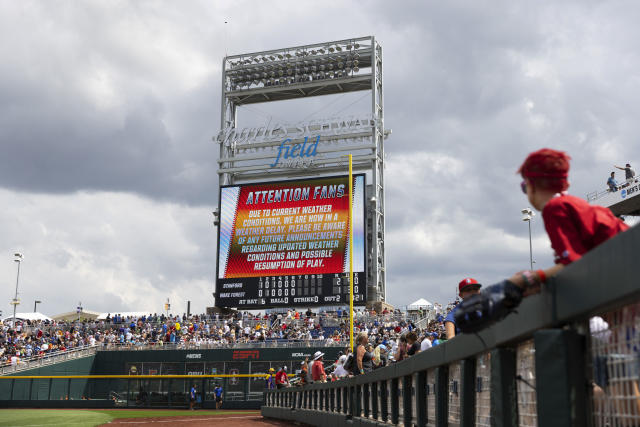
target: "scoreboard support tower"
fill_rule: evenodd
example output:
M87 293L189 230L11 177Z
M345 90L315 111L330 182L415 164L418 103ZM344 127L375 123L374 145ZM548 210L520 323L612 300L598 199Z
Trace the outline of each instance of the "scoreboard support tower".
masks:
M363 37L228 56L224 58L222 66L221 131L214 139L221 146L218 163L219 185L226 185L287 178L319 177L347 172L346 154L353 154L353 171L367 174L367 222L366 226L367 246L367 302L386 301L385 276L385 251L384 142L390 131L384 130L382 49L373 36ZM339 94L358 91L370 91L370 115L366 119L349 117L332 117L322 124L315 120L305 129L318 129L320 140L317 158L278 163L283 141L293 128L304 129L306 125L276 124L265 128L241 129L237 120L237 109L244 105Z

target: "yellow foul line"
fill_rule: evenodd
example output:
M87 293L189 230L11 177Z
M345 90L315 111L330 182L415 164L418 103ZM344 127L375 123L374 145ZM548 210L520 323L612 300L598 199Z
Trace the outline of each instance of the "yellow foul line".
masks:
M266 374L227 374L205 375L71 375L49 376L0 376L0 380L5 379L191 379L222 378L264 378L268 375ZM288 374L289 378L295 376L295 374Z

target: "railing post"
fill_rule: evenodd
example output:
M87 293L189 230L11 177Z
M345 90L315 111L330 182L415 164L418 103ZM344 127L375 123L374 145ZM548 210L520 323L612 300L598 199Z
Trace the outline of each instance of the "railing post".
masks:
M476 362L475 358L461 360L461 376L460 380L461 384L460 401L460 427L471 427L475 425L475 417L476 413L475 406L475 389L476 367Z
M343 413L344 413L350 416L350 412L351 410L350 406L351 392L351 386L343 388Z
M370 385L371 384L367 383L362 385L362 399L364 404L363 412L364 410L364 416L365 418L369 418L370 414Z
M361 406L362 398L362 385L355 384L354 389L355 392L354 395L355 396L354 403L354 409L352 413L354 417L361 417L362 415L362 404Z
M374 420L378 420L379 418L379 407L378 402L379 402L378 398L379 394L378 385L378 381L376 381L371 384L370 392L371 396L371 406L372 416Z
M399 383L398 378L393 378L391 381L390 400L391 398L391 423L398 424L399 420L399 402L398 389Z
M496 427L504 427L517 426L518 422L517 408L516 363L516 354L515 350L508 348L498 348L491 351L491 417Z
M405 426L412 426L412 414L413 416L412 407L413 388L412 385L412 375L407 375L402 378L403 384L403 403L402 401L403 409L403 421Z
M539 426L582 426L587 425L586 415L588 407L585 371L585 338L572 330L550 329L534 332L536 378L536 393L538 422Z
M332 412L333 408L333 396L335 390L333 386L332 388L326 389L325 392L325 410L328 412Z
M435 381L435 399L436 425L439 427L447 426L448 422L448 366L438 366L435 371L436 380Z
M415 400L414 404L416 405L416 423L418 427L426 426L427 422L426 399L426 371L419 371L417 374L416 383L416 387Z
M337 392L336 388L331 388L329 394L330 403L329 406L329 411L333 413L335 411L335 407L336 401L335 403L336 390Z
M383 380L380 384L381 385L380 389L381 403L381 416L383 422L387 422L389 417L388 408L388 403L389 397L388 393L387 380Z
M329 411L330 405L330 401L329 397L330 393L330 389L324 389L322 390L321 391L321 404L319 409L322 411Z
M356 392L356 385L353 385L349 387L349 403L348 414L350 418L352 418L356 416L355 408Z

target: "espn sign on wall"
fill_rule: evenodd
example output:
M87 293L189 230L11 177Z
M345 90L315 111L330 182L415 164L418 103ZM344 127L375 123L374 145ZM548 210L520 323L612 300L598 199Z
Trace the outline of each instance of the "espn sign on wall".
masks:
M281 306L343 304L348 301L349 244L349 190L348 175L311 179L227 186L221 187L216 292L216 306L254 308ZM353 208L354 302L362 304L366 302L364 229L365 221L365 175L353 175Z

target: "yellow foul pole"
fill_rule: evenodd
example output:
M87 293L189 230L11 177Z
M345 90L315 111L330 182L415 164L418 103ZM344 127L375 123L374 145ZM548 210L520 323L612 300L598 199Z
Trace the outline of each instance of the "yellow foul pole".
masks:
M352 155L348 154L349 164L349 276L350 298L350 343L351 351L355 353L354 344L354 339L353 335L354 327L354 306L353 283L353 184L352 161Z

